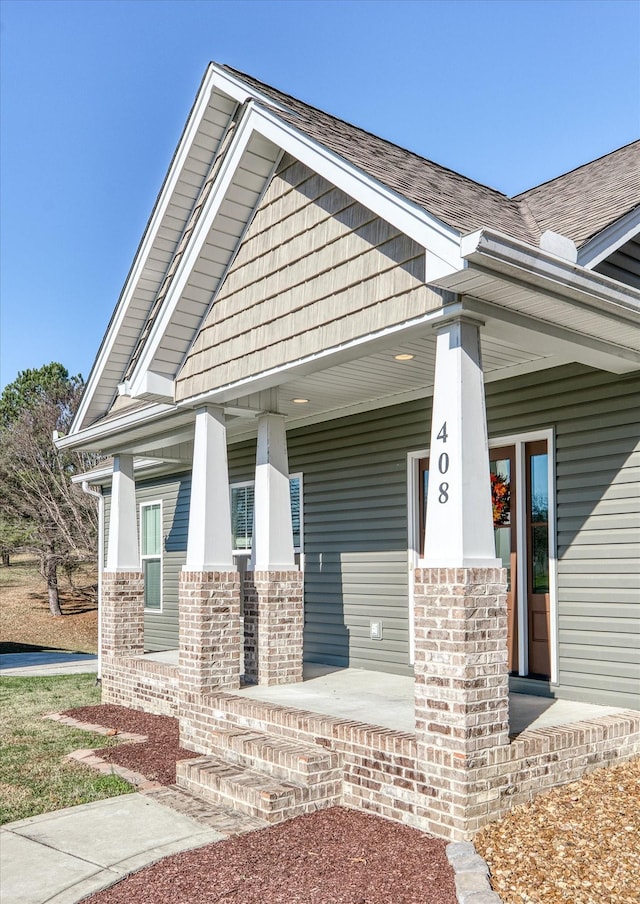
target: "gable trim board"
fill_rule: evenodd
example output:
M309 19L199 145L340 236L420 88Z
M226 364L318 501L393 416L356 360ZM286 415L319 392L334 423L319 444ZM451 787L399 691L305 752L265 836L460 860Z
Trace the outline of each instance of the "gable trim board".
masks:
M578 253L578 262L581 266L592 269L605 260L627 242L637 236L640 231L640 207L636 207L600 233L596 235L582 246Z

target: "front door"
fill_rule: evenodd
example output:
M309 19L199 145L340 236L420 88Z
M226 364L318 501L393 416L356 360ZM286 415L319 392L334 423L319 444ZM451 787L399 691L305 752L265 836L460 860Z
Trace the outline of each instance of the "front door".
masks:
M510 674L549 680L551 672L550 636L549 497L549 461L547 440L523 441L489 449L496 554L507 572L508 663ZM429 458L420 458L418 462L418 488L419 549L424 550L424 532L429 466Z

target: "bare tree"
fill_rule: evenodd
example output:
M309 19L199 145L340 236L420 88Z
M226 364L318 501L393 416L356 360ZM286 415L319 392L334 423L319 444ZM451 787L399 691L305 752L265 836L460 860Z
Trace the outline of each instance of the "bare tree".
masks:
M71 483L71 476L92 467L97 457L70 452L60 452L53 446L52 435L55 430L66 432L81 397L83 386L81 378L69 378L62 366L56 365L67 379L58 380L53 388L45 385L41 391L31 394L26 404L14 411L1 427L0 458L0 513L28 530L29 538L23 548L38 556L41 574L46 581L51 614L57 616L62 615L58 587L58 568L63 567L68 570L94 558L97 532L97 516L94 499L82 493L80 488ZM30 371L30 377L39 372Z

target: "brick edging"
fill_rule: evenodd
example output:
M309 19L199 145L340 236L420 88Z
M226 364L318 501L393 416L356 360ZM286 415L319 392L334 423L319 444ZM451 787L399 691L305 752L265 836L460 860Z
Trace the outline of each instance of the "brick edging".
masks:
M477 852L472 842L454 842L447 845L445 851L448 860L453 869L458 904L502 904L500 897L491 887L489 879L489 868L486 862Z
M65 760L74 761L94 769L105 775L116 775L129 783L142 792L157 790L164 787L161 783L150 780L142 774L115 763L108 762L97 755L94 748L74 750L64 757ZM122 732L92 723L82 721L56 712L43 714L43 717L72 727L106 736L117 737L126 743L141 743L147 740L149 736L127 732Z

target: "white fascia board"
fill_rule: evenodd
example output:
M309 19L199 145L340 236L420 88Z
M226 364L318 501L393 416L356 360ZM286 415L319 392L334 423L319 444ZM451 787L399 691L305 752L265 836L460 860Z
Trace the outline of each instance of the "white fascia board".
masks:
M384 185L314 139L279 119L276 113L258 107L255 111L258 132L303 163L377 215L414 240L428 252L427 263L426 283L432 282L444 275L465 268L460 253L460 233L436 218L423 208Z
M99 484L110 483L113 476L113 461L110 464L103 467L97 467L89 471L75 475L71 479L71 484L80 484L87 482L94 485ZM164 464L163 460L151 458L142 458L140 459L134 459L133 468L134 472L144 471L159 467Z
M185 164L207 108L212 90L216 87L216 80L214 71L208 71L192 109L160 194L122 291L121 296L90 374L86 389L71 427L70 434L80 431L97 386L101 379L106 365L116 344L130 304L150 252L165 215L172 196Z
M640 353L596 337L577 332L571 328L498 305L466 294L463 299L464 310L500 324L498 329L504 339L509 339L509 327L516 328L521 334L523 330L530 334L530 347L535 347L541 334L545 337L546 349L553 355L570 361L575 360L590 366L620 374L637 370L640 365Z
M490 230L482 229L462 237L460 244L462 257L472 264L477 264L488 270L506 273L517 271L519 279L524 283L548 289L552 287L556 294L575 303L628 322L637 328L640 324L640 291L632 287L541 250L532 246Z
M578 251L578 263L588 269L592 269L637 235L640 231L640 207L639 205L584 244Z
M155 355L170 324L179 301L205 244L216 217L235 175L243 155L249 144L254 131L251 107L239 123L228 151L223 161L214 185L194 229L185 253L181 259L168 291L160 313L151 330L130 380L131 394L135 397L141 392L146 373L151 367Z
M153 422L176 408L173 404L154 404L132 412L123 412L122 416L111 418L106 422L100 422L82 430L77 430L75 434L70 433L66 436L58 438L54 443L57 449L76 449L80 450L86 448L88 444L94 444L102 438L107 437L119 432Z
M212 84L222 92L235 100L241 104L250 99L257 99L275 108L288 109L271 97L261 92L254 88L248 88L245 82L240 78L232 74L214 63L209 64L207 77L211 79Z

